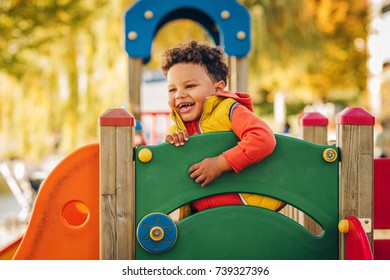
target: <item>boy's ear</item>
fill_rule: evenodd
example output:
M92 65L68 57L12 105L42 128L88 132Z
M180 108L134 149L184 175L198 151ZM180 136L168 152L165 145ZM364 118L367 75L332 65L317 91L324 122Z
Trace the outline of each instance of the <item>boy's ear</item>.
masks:
M225 87L226 86L224 81L222 80L218 81L218 82L214 84L215 92L223 92Z

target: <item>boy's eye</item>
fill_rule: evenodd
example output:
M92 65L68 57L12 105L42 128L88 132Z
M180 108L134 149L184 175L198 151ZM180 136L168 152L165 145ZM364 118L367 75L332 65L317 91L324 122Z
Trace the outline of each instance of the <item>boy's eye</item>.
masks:
M170 89L167 91L170 93L175 93L176 91L176 89L174 88Z
M190 88L195 87L195 85L193 84L189 84L185 87Z

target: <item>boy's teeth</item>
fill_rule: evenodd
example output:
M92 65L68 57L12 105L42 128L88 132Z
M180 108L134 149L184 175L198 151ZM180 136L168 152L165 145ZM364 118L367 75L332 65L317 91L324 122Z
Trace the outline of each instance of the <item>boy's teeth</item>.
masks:
M182 108L186 106L190 106L193 104L189 103L182 103L184 104L181 104L180 103L179 108Z

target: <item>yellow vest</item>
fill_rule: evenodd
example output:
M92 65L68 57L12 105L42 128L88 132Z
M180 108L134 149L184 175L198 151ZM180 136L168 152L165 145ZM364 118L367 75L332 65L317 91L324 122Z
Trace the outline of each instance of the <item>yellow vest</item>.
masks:
M236 100L229 98L219 97L214 95L207 97L205 102L204 109L199 122L200 129L201 133L221 131L230 131L232 130L230 118L230 111L234 103L238 104ZM172 110L171 113L171 117L175 124L171 126L169 130L169 134L182 131L186 129L185 125L176 111Z
M201 133L221 131L232 131L230 116L234 106L240 104L235 100L231 98L227 98L216 96L211 96L206 98L203 113L199 122L199 126ZM255 194L239 193L242 199L244 204L266 208L272 210L278 210L286 204L276 199ZM172 110L171 113L171 117L174 123L169 130L169 134L179 132L186 129L185 125L176 111ZM188 204L180 207L179 220L188 216L191 214L190 207Z

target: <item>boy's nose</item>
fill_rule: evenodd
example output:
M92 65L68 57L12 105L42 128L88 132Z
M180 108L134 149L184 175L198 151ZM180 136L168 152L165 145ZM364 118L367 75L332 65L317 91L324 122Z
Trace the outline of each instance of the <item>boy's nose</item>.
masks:
M183 90L178 89L176 92L175 98L178 99L183 98L185 95L185 91Z

